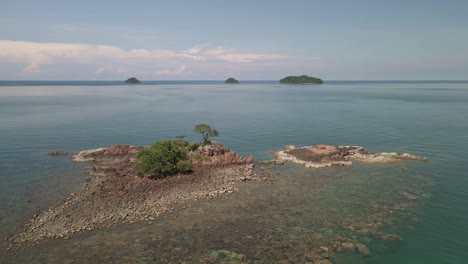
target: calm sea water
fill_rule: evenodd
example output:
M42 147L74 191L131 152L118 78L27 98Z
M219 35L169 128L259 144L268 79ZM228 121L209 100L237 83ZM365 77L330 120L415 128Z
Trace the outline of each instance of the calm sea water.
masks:
M468 82L329 82L323 85L281 85L274 82L245 82L239 85L227 85L212 81L180 82L147 82L143 85L121 85L117 82L39 82L1 81L0 87L0 236L4 237L38 211L48 208L79 189L87 175L81 170L86 165L70 163L67 157L48 157L47 151L62 150L71 152L120 143L138 145L148 145L155 141L186 135L189 140L199 140L192 130L197 123L208 123L221 132L218 140L243 155L252 154L258 159L271 159L270 152L288 144L305 145L319 144L348 145L361 145L372 151L408 152L430 158L428 163L412 162L381 166L366 166L358 164L351 169L308 170L292 165L283 167L276 183L267 187L254 182L227 200L217 199L179 213L176 218L164 217L153 225L136 224L82 234L68 241L47 241L34 248L0 254L1 263L38 262L60 262L66 257L85 263L108 261L152 262L180 255L181 261L187 256L224 249L244 254L253 262L262 260L265 250L271 252L271 261L280 260L282 255L277 253L280 249L265 241L291 241L293 234L298 244L306 238L306 230L320 230L324 232L338 232L336 227L324 231L319 226L326 220L361 216L373 202L383 204L398 201L398 190L408 190L419 195L413 207L400 214L396 213L388 219L388 230L401 236L402 241L382 242L374 240L367 242L373 254L369 257L362 257L357 254L340 253L333 259L333 263L465 263L468 259L468 162ZM180 252L170 253L175 246L163 248L164 238L184 247ZM262 224L252 224L253 219L275 219ZM255 243L250 244L241 239L254 236ZM248 251L262 244L257 255ZM237 221L226 220L225 215L233 216ZM225 243L220 246L217 237L223 237Z

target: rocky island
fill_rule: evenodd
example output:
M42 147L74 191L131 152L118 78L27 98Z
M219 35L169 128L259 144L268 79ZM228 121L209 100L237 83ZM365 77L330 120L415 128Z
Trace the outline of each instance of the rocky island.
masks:
M303 76L289 76L284 78L280 80L280 83L285 84L323 84L324 82L322 79L314 77L310 77L306 75L301 75Z
M137 84L141 83L137 78L133 77L130 78L125 81L125 84Z
M205 124L198 124L194 131L202 136L202 142L186 142L183 136L178 136L174 139L159 141L148 147L139 147L119 144L108 147L81 151L72 157L72 162L89 163L93 166L87 170L90 175L81 190L57 205L35 215L8 238L12 246L33 245L42 239L53 238L69 239L75 233L141 221L153 222L162 214L189 207L196 202L222 195L228 195L239 190L240 183L248 180L265 181L272 175L262 167L256 171L253 156L242 157L218 142L209 140L218 135L218 131ZM427 159L418 157L405 153L372 153L359 146L339 146L318 145L302 147L287 146L282 150L274 153L276 160L262 163L281 164L285 162L292 162L311 168L320 168L334 166L351 166L354 160L366 163L387 163L414 160L426 161ZM343 240L333 247L356 249L363 255L371 254L364 244L351 244L352 240ZM418 199L416 195L405 190L400 190L398 195L408 200ZM376 230L374 234L387 239L400 239L395 235L389 235ZM328 245L324 251L332 253L332 245Z
M224 83L229 84L238 84L239 82L239 81L233 78L228 78L228 79L224 81Z
M303 165L309 168L320 168L334 166L352 166L352 160L354 160L370 164L377 164L392 163L407 160L427 161L427 159L425 158L414 156L407 153L389 153L385 152L375 153L370 152L359 146L336 146L322 145L299 147L288 145L282 150L274 153L275 157L275 163L286 162L284 161L291 162Z
M158 142L147 148L125 145L119 145L82 151L72 157L72 162L84 162L91 163L92 167L88 171L91 176L79 192L72 195L60 204L36 215L19 229L9 240L15 244L36 241L47 238L67 238L78 232L138 221L153 221L161 214L182 207L189 206L191 202L229 194L237 190L238 183L255 179L253 156L242 157L221 144L217 142L209 142L208 138L215 136L210 126L202 124L203 139L208 143L189 143L181 139L177 139ZM152 163L153 167L151 173L144 173L147 155L159 155L162 148L166 150L158 161ZM182 159L173 159L178 155L182 155ZM180 149L185 152L177 153Z

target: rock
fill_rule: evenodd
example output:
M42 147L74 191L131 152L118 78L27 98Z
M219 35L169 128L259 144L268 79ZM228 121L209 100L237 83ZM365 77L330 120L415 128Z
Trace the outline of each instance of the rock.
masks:
M203 146L201 146L196 150L188 154L192 157L192 166L195 167L199 166L208 167L236 165L241 165L243 164L252 166L252 169L254 165L254 161L253 156L243 157L240 156L235 152L230 151L228 148L217 142L211 142L213 143Z
M81 151L72 157L72 161L77 162L106 162L115 163L120 162L123 160L130 159L134 158L139 148L139 147L132 146L119 144L118 145L114 145L107 148L100 148Z
M52 151L47 153L49 154L47 155L52 156L61 156L68 155L69 153L65 151Z
M331 264L333 263L326 259L322 259L314 261L314 263L319 264Z
M341 242L341 246L345 249L349 249L350 250L354 249L354 244L352 243L347 242L343 242L342 244Z
M314 233L313 235L312 233L312 237L317 240L324 238L323 237L323 235L318 233Z
M207 200L220 195L236 192L240 176L248 180L253 169L253 158L245 158L238 155L219 143L199 150L209 157L208 164L201 164L192 168L192 173L184 175L176 175L162 179L150 179L146 177L138 177L135 172L135 157L139 147L124 145L116 145L106 148L93 149L80 152L73 157L74 162L93 162L92 169L87 170L92 176L86 182L81 190L55 206L37 214L17 230L11 237L12 243L32 242L48 238L60 238L69 237L76 233L103 227L110 227L123 223L133 223L139 221L154 221L159 215L164 213L169 214L177 208L189 205L193 201ZM243 258L242 254L230 254L237 258Z
M362 244L358 243L360 244L356 244L356 247L359 253L365 256L366 256L370 255L370 252L366 245Z
M381 236L380 234L380 238L384 240L401 240L401 237L395 234L382 234Z
M329 250L329 248L325 246L320 246L320 248L319 246L320 250L324 252L328 252Z
M352 166L352 160L355 160L366 163L386 163L399 162L405 160L413 160L426 161L427 159L411 155L407 153L370 153L359 146L336 146L322 145L299 147L287 145L280 151L274 153L276 162L285 162L287 161L303 165L309 168L320 168L334 166Z
M412 194L405 191L401 191L400 190L399 195L409 200L413 200L417 199L417 196Z

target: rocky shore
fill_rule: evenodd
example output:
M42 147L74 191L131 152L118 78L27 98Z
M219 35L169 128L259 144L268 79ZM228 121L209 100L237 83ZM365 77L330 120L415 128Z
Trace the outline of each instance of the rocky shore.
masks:
M354 160L365 163L374 164L394 163L406 160L428 161L425 158L414 156L407 153L389 153L385 152L377 153L372 153L359 146L336 146L322 145L299 147L288 145L282 150L274 153L276 163L287 162L291 162L303 165L309 168L321 168L333 166L352 166L352 161Z
M219 143L215 142L208 146L201 147L195 152L190 153L193 172L189 174L172 176L162 179L154 180L137 176L134 171L136 153L139 147L123 145L115 145L110 147L82 151L71 158L73 162L90 162L93 166L89 171L90 176L80 192L72 195L60 204L36 215L28 222L20 227L18 231L10 237L10 241L14 243L34 242L45 238L68 238L72 235L81 231L90 230L102 227L108 227L124 223L131 223L137 221L154 221L160 214L171 211L180 207L190 206L191 202L234 192L240 182L255 178L253 157L242 157L238 155Z

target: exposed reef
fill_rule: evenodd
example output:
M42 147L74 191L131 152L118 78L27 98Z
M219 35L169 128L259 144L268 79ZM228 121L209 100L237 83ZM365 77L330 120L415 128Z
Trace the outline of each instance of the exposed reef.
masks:
M190 206L190 202L203 199L207 199L224 194L229 194L237 190L237 184L248 179L255 179L253 156L243 158L219 143L214 142L209 145L200 147L190 153L193 173L185 175L180 174L156 180L137 176L134 169L136 155L139 147L124 145L116 145L106 148L101 148L82 151L72 157L73 162L89 162L94 165L89 171L90 176L79 193L73 194L60 204L36 215L28 222L19 228L18 232L10 237L10 241L14 243L32 242L47 238L68 238L73 234L82 231L137 221L152 221L161 214L180 207Z
M352 160L354 160L365 163L374 164L393 163L408 160L428 161L425 158L414 156L407 153L386 153L388 152L373 153L369 152L362 147L358 146L336 146L322 145L299 147L289 145L283 148L285 149L274 153L276 163L287 162L291 162L304 165L309 168L320 168L334 166L352 166Z

